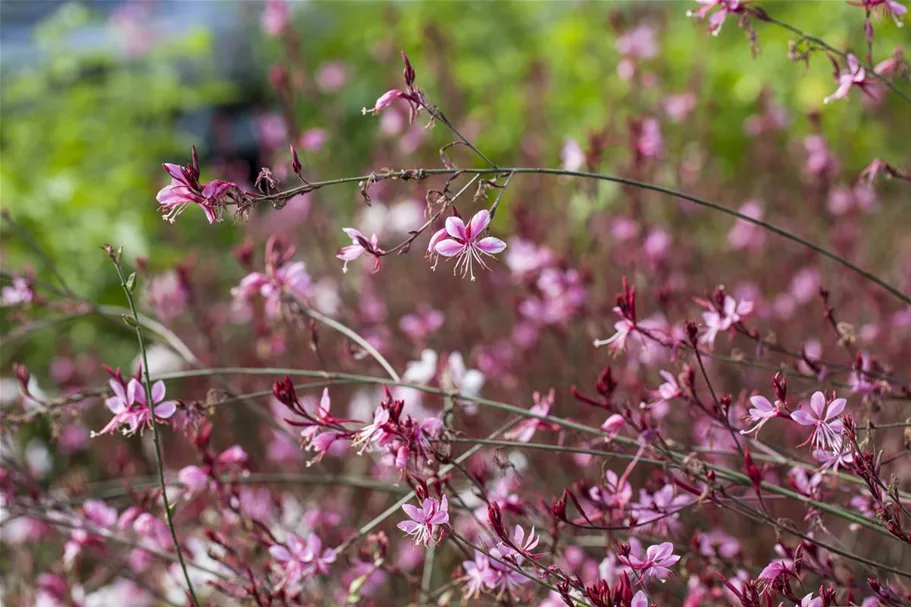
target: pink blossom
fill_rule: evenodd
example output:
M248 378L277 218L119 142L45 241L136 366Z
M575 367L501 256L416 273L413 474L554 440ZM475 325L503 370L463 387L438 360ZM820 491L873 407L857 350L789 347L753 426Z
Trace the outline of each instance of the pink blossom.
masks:
M635 150L642 156L646 158L658 158L663 155L664 149L664 141L660 131L660 125L657 119L649 118L642 121L635 130Z
M761 428L770 420L776 417L785 415L781 411L781 402L776 400L774 407L768 399L762 396L756 395L750 397L750 402L753 406L749 410L746 419L756 425L748 430L741 430L740 433L744 435L750 434L754 432L758 433Z
M654 58L658 53L659 49L656 39L656 31L651 25L643 24L619 36L615 42L615 47L620 54L625 56L644 59Z
M670 567L680 560L680 556L673 554L674 546L670 541L648 547L645 558L641 559L631 554L627 557L620 556L620 561L627 565L634 571L639 573L645 579L653 576L663 582L671 573Z
M695 0L703 6L694 11L688 11L688 16L692 16L700 19L706 18L715 8L719 9L709 17L708 29L716 37L720 32L723 24L729 14L735 14L743 11L745 2L738 0Z
M162 167L171 177L171 183L160 190L156 197L162 211L164 219L172 223L190 204L197 204L202 208L210 224L220 220L228 198L238 200L244 197L235 183L218 180L214 180L204 185L199 182L200 173L195 147L193 148L191 164L184 166L163 162Z
M630 607L649 607L649 602L647 596L643 590L639 590L634 596L630 604Z
M287 0L267 0L261 19L261 24L266 34L275 37L282 33L286 28L290 20L290 8Z
M839 416L846 406L846 400L842 398L837 398L827 404L825 395L818 390L810 397L810 411L799 409L791 413L791 418L799 424L807 426L814 426L813 432L808 440L804 443L812 441L816 448L836 452L841 450L844 425Z
M800 604L794 607L823 607L823 602L822 598L818 597L814 598L813 593L809 593L802 598Z
M833 174L838 168L838 162L832 154L828 147L826 139L822 135L810 134L804 140L804 147L808 154L807 161L805 167L806 172L810 174L822 177Z
M352 244L341 248L335 257L344 261L343 272L347 272L347 266L349 262L358 258L364 253L369 253L374 256L375 261L374 266L374 272L379 270L381 262L381 258L379 254L383 252L378 246L377 236L374 233L369 241L359 230L349 227L342 230L352 239Z
M145 295L149 305L153 307L159 318L163 321L167 321L183 311L189 299L189 294L178 273L172 271L152 278L149 282Z
M209 483L209 475L201 468L194 465L183 467L178 473L178 480L187 490L191 494L199 493L208 487Z
M330 549L323 550L321 538L311 532L306 541L297 535L292 533L287 536L285 545L277 544L269 547L269 553L276 563L276 568L282 576L276 588L284 588L290 593L296 593L300 589L303 582L318 574L328 575L329 565L335 562L337 556L334 550Z
M622 318L614 324L615 334L608 338L600 340L596 340L592 343L595 347L599 347L607 345L613 352L618 353L626 349L626 340L632 335L637 334L637 330L635 324L630 320L624 317L620 307L614 307L613 311ZM638 338L643 347L645 342L643 337L639 334Z
M586 158L584 151L576 139L566 138L561 151L561 165L564 170L569 171L578 171L585 166Z
M616 413L609 416L606 421L602 424L601 428L606 434L606 438L608 441L614 439L625 424L625 420L622 415Z
M542 420L534 418L527 418L511 430L504 435L507 439L525 443L529 442L539 427L548 428L552 428L551 424ZM529 409L529 413L541 416L549 416L554 404L555 392L552 387L548 394L544 396L537 392L533 394L534 405Z
M474 560L462 562L462 567L466 575L465 579L466 583L463 589L463 595L465 599L472 599L477 598L482 590L489 589L495 585L497 576L495 571L491 568L489 558L483 553L476 551L475 553Z
M427 546L431 540L437 543L442 539L442 525L448 524L449 518L447 498L444 494L441 501L431 497L424 498L421 509L411 504L404 504L403 509L411 520L398 523L397 527L409 536L413 536L413 543ZM434 533L439 533L439 537L434 538Z
M430 308L425 305L420 307L417 313L403 315L399 322L399 327L413 339L418 340L424 339L438 330L444 324L445 318L444 314L439 310Z
M721 310L713 309L702 314L706 327L706 332L700 337L700 343L704 343L712 346L718 333L729 330L733 326L753 311L753 302L749 301L742 301L738 303L732 296L725 296L723 302L723 306Z
M833 101L846 97L852 87L856 87L870 95L870 87L872 80L867 78L866 71L859 63L856 57L852 54L847 54L847 70L840 71L837 77L838 81L838 86L835 92L831 95L824 98L823 102L827 104Z
M398 89L390 89L378 98L373 108L362 108L362 114L366 115L368 113L376 115L394 103L396 100L405 96L404 92Z
M896 0L861 0L858 2L848 2L851 4L865 8L868 12L872 12L880 21L884 16L891 16L898 27L902 27L902 23L900 17L909 11L906 7Z
M679 123L684 121L696 107L697 101L695 94L687 92L666 97L662 104L664 110L671 122Z
M127 426L123 430L123 434L128 436L145 427L151 427L152 416L143 385L133 377L125 387L121 382L115 379L110 379L109 384L115 395L106 399L105 404L114 415L110 422L100 431L91 433L92 437L111 433L121 426ZM173 401L165 401L165 386L163 381L159 380L151 386L152 408L156 420L169 420L177 410L177 404Z
M322 65L317 72L315 79L318 88L324 93L335 93L345 86L348 77L347 70L345 63L341 61L331 61Z
M302 149L313 152L319 151L326 143L328 136L325 130L320 128L312 128L303 132L298 139L298 144Z
M778 559L771 562L762 570L757 578L758 581L765 582L770 585L781 576L790 576L794 574L794 562L790 559Z
M20 276L13 276L11 285L5 286L0 291L0 303L4 306L10 306L19 305L32 302L35 298L31 283L28 279Z
M748 249L753 250L761 249L765 242L765 231L759 226L742 219L738 219L728 234L727 239L731 248L738 250ZM748 201L740 208L739 212L744 215L753 219L761 220L763 216L763 208L757 201Z
M461 265L462 277L469 275L474 282L473 263L477 262L483 269L488 268L481 255L492 257L506 249L506 243L499 239L494 237L479 238L487 228L490 222L490 214L485 208L475 214L467 225L461 218L455 216L447 218L445 227L434 234L430 241L429 250L433 253L447 257L457 257L458 259L454 267L455 274Z

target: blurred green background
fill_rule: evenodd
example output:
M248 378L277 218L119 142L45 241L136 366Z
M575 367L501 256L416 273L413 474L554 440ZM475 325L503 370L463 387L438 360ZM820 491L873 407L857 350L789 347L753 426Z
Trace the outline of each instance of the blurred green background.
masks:
M815 55L808 68L787 58L790 33L757 23L761 53L753 59L748 40L731 17L718 37L707 34L705 24L685 17L695 2L292 2L294 41L266 35L261 26L261 3L224 1L139 3L0 3L3 31L0 155L0 203L50 257L80 297L104 303L123 303L115 276L99 246L104 242L123 243L128 258L147 257L153 271L169 268L190 253L230 260L229 250L244 238L230 220L212 227L190 212L173 225L163 222L156 211L155 192L166 183L161 161L187 163L191 143L200 149L206 178L220 177L217 168L239 159L254 174L259 162L253 118L266 112L284 111L270 80L270 68L278 64L301 80L291 110L302 129L322 128L328 136L326 146L305 156L309 174L327 178L361 174L377 168L370 160L382 137L375 119L362 117L360 109L401 80L399 48L409 52L421 86L458 125L465 125L488 155L506 164L519 161L530 119L547 126L536 155L557 167L565 136L584 141L587 133L633 116L654 114L667 91L696 91L698 104L685 130L668 127L665 136L669 157L682 158L696 133L711 158L715 181L726 184L754 182L743 118L758 111L764 91L790 114L789 134L797 141L817 127L806 115L822 109L822 99L835 89L830 63ZM858 98L827 105L821 127L846 170L857 173L875 156L907 161L911 120L898 124L869 118ZM863 48L862 11L844 2L762 2L777 17L822 37L838 48ZM643 21L658 28L659 55L646 62L662 86L639 90L617 76L617 36ZM2 266L7 273L30 265L43 280L54 280L45 263L5 224L2 239ZM876 24L876 60L885 59L909 34L888 21ZM345 82L339 91L328 95L311 86L317 72L332 61L345 68ZM447 136L437 128L409 166L438 166L437 149ZM80 324L68 338L78 345L97 338L102 325ZM351 191L341 191L331 207L343 218L359 203ZM44 357L62 334L31 342L29 355ZM624 153L607 150L602 164L609 172ZM224 150L218 132L233 132L234 148ZM24 352L5 347L3 365ZM133 24L123 4L139 4ZM38 24L29 4L46 7ZM529 95L530 86L542 90L544 95ZM135 48L141 33L150 41ZM739 207L743 198L721 202Z

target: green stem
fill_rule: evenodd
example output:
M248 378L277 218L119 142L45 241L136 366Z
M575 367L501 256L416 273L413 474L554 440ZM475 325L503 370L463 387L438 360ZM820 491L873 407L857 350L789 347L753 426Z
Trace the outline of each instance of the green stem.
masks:
M109 245L103 247L108 253L116 270L126 297L135 327L140 352L142 360L142 381L151 422L158 475L166 521L182 572L187 585L187 590L192 603L196 607L200 607L190 578L173 522L165 479L161 442L155 417L148 360L142 333L142 327L132 294L132 289L135 285L135 273L132 277L134 282L130 285L124 276L120 261L120 255Z

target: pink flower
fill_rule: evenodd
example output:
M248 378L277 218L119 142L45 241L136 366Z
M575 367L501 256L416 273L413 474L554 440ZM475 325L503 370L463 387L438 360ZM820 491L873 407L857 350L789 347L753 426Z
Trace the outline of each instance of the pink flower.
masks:
M643 590L639 590L634 596L630 604L630 607L649 607L649 602L647 596Z
M851 88L856 86L866 93L870 95L870 86L873 81L867 78L865 69L861 66L853 54L847 54L847 70L840 71L837 77L838 81L838 86L835 92L822 100L826 104L836 100L841 99L847 96Z
M606 421L602 424L601 428L607 435L606 439L609 441L615 438L625 423L625 420L622 415L615 413L608 417Z
M506 249L506 243L495 237L478 238L486 230L490 222L490 214L485 208L474 215L467 226L460 217L449 217L446 221L446 227L433 235L429 247L430 252L447 257L459 257L454 267L454 274L461 265L463 278L467 273L474 282L473 265L475 261L484 269L488 269L481 255L491 257Z
M781 415L780 408L781 404L778 400L773 407L768 399L762 396L757 395L750 397L750 403L754 406L749 409L747 419L756 425L748 430L741 430L740 432L743 436L755 432L758 436L758 431L770 420Z
M290 18L290 9L287 0L268 0L262 14L261 20L261 24L266 34L275 37L282 33L288 25Z
M490 560L485 554L475 551L474 561L462 561L462 567L466 574L466 584L463 590L464 598L469 599L477 598L482 590L492 588L496 581L497 574L490 566Z
M660 544L651 546L647 549L645 558L641 559L631 554L627 557L620 557L620 561L628 566L634 571L639 572L642 578L655 577L663 582L671 574L670 567L680 560L680 556L673 554L674 547L671 542L665 542Z
M191 494L197 493L207 488L209 484L209 475L201 468L194 465L183 467L178 473L178 480L187 490Z
M837 452L841 450L844 425L839 416L846 406L846 399L838 398L827 404L825 395L818 390L811 396L810 405L811 411L799 409L791 413L791 419L799 424L807 426L814 426L813 432L804 444L812 440L815 448Z
M373 108L362 108L362 114L365 115L369 113L375 115L391 105L398 99L404 97L405 93L398 89L390 89L378 98Z
M548 428L552 428L551 424L542 420L533 418L527 418L520 423L516 427L505 434L505 438L519 442L526 443L530 441L535 432L539 427ZM534 401L534 405L529 409L529 413L544 416L549 415L554 405L555 392L553 387L546 396L542 397L540 393L534 392L533 397Z
M0 292L0 302L4 306L9 306L18 305L34 301L34 294L30 281L22 276L14 276L12 279L12 284L8 286L4 286Z
M773 561L763 569L757 578L758 581L765 582L770 585L781 576L791 576L794 572L794 562L789 559L779 559Z
M424 305L419 308L417 313L404 315L399 322L399 326L403 332L409 335L412 339L421 340L437 331L443 324L445 319L444 313L439 310Z
M291 262L294 252L294 247L284 247L277 238L271 237L266 246L266 273L252 272L242 279L239 285L230 290L237 306L245 306L257 293L266 300L265 311L268 318L279 317L284 296L288 295L302 299L311 295L313 285L304 262Z
M695 0L703 6L695 11L688 11L686 15L702 19L706 18L715 8L719 9L709 17L709 31L716 36L720 33L723 24L729 14L735 14L743 11L745 3L740 0Z
M741 321L742 318L750 314L753 309L753 302L749 301L742 301L738 303L732 296L725 296L723 302L723 306L720 311L714 309L708 312L703 313L703 318L707 328L706 331L700 339L700 343L704 343L712 346L718 333L729 330L732 326Z
M657 119L649 118L644 120L634 128L635 134L635 147L637 152L642 156L646 158L657 158L663 155L664 147L664 142L660 130L660 125Z
M191 204L196 204L202 207L210 224L220 220L228 197L237 200L244 197L235 183L215 180L201 186L199 179L200 173L195 147L193 148L191 163L185 167L170 163L163 163L162 166L172 179L171 183L160 190L156 197L162 211L164 219L172 223Z
M402 508L411 520L398 523L397 527L409 536L414 536L413 543L427 546L430 541L437 543L442 539L442 533L441 526L449 523L448 503L447 498L444 494L441 501L431 497L425 498L421 508L406 503ZM434 534L440 532L439 538L434 538Z
M318 536L311 533L306 541L293 533L288 535L285 545L276 544L269 547L269 552L282 576L277 588L286 588L291 595L299 590L302 582L318 574L328 574L328 566L336 560L335 550L330 549L322 550L322 542Z
M765 231L759 226L742 219L738 219L728 234L728 242L731 248L738 250L750 249L751 250L761 249L765 241ZM759 220L763 218L763 207L755 201L748 201L740 208L739 212L748 217Z
M586 161L586 157L584 151L580 145L575 139L567 138L564 142L561 152L561 165L564 170L571 171L577 171L584 167Z
M892 17L898 27L902 27L902 23L899 17L907 13L908 9L903 5L895 0L860 0L860 2L849 2L849 4L865 8L868 12L872 12L879 20L888 15Z
M365 252L373 255L375 259L374 272L379 270L381 262L380 254L382 251L378 246L377 236L374 233L369 241L359 230L352 228L343 228L343 230L351 239L353 244L340 248L336 256L339 259L344 260L343 272L347 272L347 266L349 262L358 258Z
M115 395L105 400L105 404L114 415L110 422L100 431L91 433L92 437L110 433L119 427L125 425L124 435L129 436L144 427L150 427L152 422L152 414L146 399L143 385L133 377L125 387L119 380L111 379L109 383ZM175 401L165 401L165 386L163 381L159 380L151 386L152 406L155 418L159 420L166 420L172 417L176 411L177 406Z
M818 597L814 598L813 593L809 593L803 597L799 605L794 607L823 607L823 603L822 598Z
M624 350L626 346L626 342L630 335L636 332L636 328L633 322L622 316L622 310L618 307L614 307L612 310L623 318L614 324L615 334L607 339L599 340L595 340L592 344L596 347L600 347L606 345L613 351L618 353ZM640 335L639 340L644 345L644 339Z

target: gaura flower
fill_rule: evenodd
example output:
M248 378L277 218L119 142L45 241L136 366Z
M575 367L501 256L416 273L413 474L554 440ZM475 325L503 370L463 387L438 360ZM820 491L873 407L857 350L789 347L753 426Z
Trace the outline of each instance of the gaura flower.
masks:
M399 522L397 527L409 536L413 536L415 544L428 545L430 541L439 542L442 536L441 527L449 522L448 503L447 498L444 494L441 501L431 497L425 498L421 508L410 504L404 504L403 509L411 520ZM434 538L434 534L440 532L439 537Z
M807 426L814 426L813 434L802 444L812 441L814 446L818 449L840 453L842 444L842 434L845 426L839 416L846 406L846 399L838 398L827 404L825 395L818 390L812 396L810 402L810 411L799 409L791 413L791 419L799 424Z
M454 275L461 268L462 277L469 275L474 282L473 263L477 262L482 268L489 269L483 259L482 255L492 257L506 249L506 243L495 237L478 238L486 230L490 222L490 213L484 209L475 214L467 225L458 217L449 217L446 221L446 227L436 232L432 237L427 250L432 256L439 255L446 257L457 257L454 269Z

